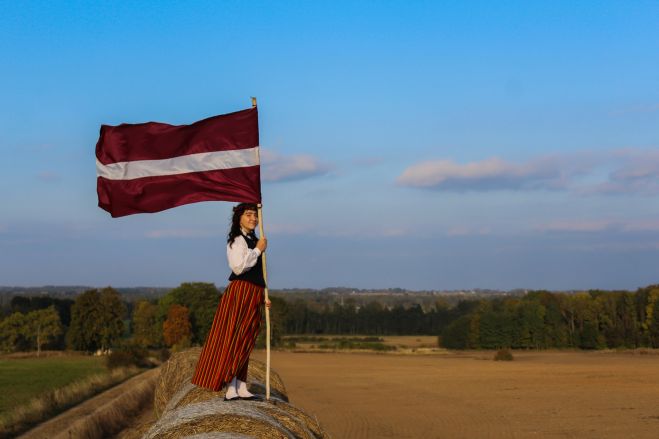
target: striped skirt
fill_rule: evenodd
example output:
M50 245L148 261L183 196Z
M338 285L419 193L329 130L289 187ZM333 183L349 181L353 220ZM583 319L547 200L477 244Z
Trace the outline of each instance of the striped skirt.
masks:
M235 375L239 380L246 381L249 357L254 345L259 331L261 320L261 307L264 302L264 289L252 283L240 280L233 280L228 286L220 299L213 323L200 355L192 381L195 385L216 391L221 390Z

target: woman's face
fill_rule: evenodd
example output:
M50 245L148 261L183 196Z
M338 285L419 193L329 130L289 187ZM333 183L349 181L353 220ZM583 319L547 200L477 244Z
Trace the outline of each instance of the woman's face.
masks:
M243 212L240 218L240 226L244 229L250 232L254 230L258 225L258 215L256 211L252 210L247 210Z

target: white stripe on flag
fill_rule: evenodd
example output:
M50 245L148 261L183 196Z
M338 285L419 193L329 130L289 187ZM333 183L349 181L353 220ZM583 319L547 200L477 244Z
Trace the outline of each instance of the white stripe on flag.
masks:
M254 166L259 165L259 158L258 147L244 149L191 154L168 159L156 160L144 160L120 162L104 165L97 160L97 175L111 180L128 180L146 177L172 175L187 173Z

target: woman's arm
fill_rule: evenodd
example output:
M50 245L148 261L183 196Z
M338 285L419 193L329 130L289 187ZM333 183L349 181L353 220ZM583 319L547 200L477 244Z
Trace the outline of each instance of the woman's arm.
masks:
M253 267L261 254L261 250L259 248L249 249L243 236L237 236L232 245L227 244L227 255L229 266L234 274L239 275Z

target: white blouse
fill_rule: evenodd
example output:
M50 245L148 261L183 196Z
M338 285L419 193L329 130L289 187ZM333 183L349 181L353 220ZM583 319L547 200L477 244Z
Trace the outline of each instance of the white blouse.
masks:
M241 235L236 237L232 245L227 244L227 257L229 266L234 274L239 275L253 267L257 262L258 258L261 254L261 252L258 248L250 249L248 246L244 236Z

